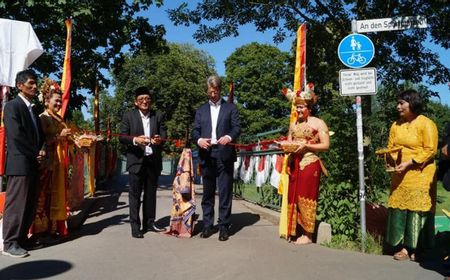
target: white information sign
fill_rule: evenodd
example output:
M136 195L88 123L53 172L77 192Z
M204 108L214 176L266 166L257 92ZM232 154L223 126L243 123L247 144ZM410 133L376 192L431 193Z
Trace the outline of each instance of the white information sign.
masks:
M361 20L352 21L352 30L354 30L358 33L376 32L383 31L388 31L401 30L415 28L426 28L428 27L426 18L422 16L409 16L407 17L383 18L379 19Z
M359 69L343 69L339 71L339 76L340 94L343 96L372 95L376 95L376 87L377 75L376 68L361 68Z

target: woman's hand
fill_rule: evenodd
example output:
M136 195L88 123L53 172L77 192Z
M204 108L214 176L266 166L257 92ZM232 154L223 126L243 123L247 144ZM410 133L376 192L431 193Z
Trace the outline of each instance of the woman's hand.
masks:
M305 144L306 143L301 143L297 146L299 147L295 150L295 153L301 154L305 153L307 148Z
M62 129L59 135L59 136L64 137L66 137L72 134L71 129L69 128L65 128L63 129Z
M395 172L400 173L404 172L410 167L414 164L412 160L408 160L410 161L403 162L396 166L395 168Z

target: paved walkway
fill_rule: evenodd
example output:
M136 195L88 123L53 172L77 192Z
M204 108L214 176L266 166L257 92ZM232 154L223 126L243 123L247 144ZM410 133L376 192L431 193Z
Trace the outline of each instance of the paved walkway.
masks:
M128 216L128 194L123 187L125 177L109 187L115 187L115 192L100 192L83 226L71 234L71 239L66 242L31 252L31 256L24 259L16 259L0 256L0 280L17 279L171 279L228 279L236 280L243 279L273 280L278 279L384 279L444 279L443 275L424 265L409 261L399 262L395 261L389 256L381 256L331 249L318 245L295 246L277 237L278 227L265 217L271 213L260 210L257 206L238 200L233 201L232 226L232 235L226 243L218 241L218 233L207 239L198 238L198 231L192 239L180 239L162 234L146 233L144 239L131 238ZM164 181L158 193L157 213L159 225L168 226L171 203L171 192ZM198 212L201 218L200 196L198 196Z

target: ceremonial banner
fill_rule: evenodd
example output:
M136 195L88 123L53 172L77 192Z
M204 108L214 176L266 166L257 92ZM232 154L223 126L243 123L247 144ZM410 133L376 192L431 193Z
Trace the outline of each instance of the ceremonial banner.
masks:
M6 138L4 125L3 120L3 114L4 104L6 103L9 89L10 88L6 86L2 87L0 85L1 101L2 106L1 110L0 125L0 176L3 176L5 171L5 166L6 152L5 148Z
M63 119L68 105L70 95L71 77L71 29L72 31L71 19L67 19L65 22L67 31L66 43L65 54L61 87L63 92L62 99L62 105L60 115Z
M294 86L293 90L296 95L297 92L301 92L305 81L306 71L306 34L307 28L305 23L298 28L297 34L296 55L295 71L294 78ZM296 109L292 101L290 122L293 123L296 119Z
M300 92L301 92L305 81L306 71L306 25L304 22L299 28L297 32L296 58L294 80L294 87L293 89L295 96ZM289 176L287 172L288 156L285 156L281 175L280 182L278 189L278 193L282 195L282 201L280 217L279 230L279 236L287 239L289 238L287 212L288 214L288 202ZM295 122L297 118L296 108L295 103L293 98L292 100L290 122L291 123Z
M233 82L230 82L229 85L229 90L228 101L227 99L228 103L234 103L234 86Z
M284 155L280 154L275 154L271 156L272 170L270 178L270 183L273 187L278 189L278 188L280 184L280 179L282 171L283 165Z
M35 33L31 25L27 22L5 19L0 19L0 85L12 87L15 87L15 79L17 73L27 68L44 52L40 42Z
M283 160L283 165L278 190L279 194L282 194L282 202L280 215L279 228L279 236L282 238L288 239L289 238L288 227L288 192L287 192L289 185L289 175L287 171L289 159L289 156L286 155Z
M239 169L241 164L242 158L242 156L238 156L235 162L234 163L234 171L233 176L234 180L240 179L239 178Z

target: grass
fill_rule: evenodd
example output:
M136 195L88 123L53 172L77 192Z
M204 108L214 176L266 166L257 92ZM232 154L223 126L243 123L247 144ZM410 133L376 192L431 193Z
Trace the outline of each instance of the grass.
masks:
M437 195L436 214L434 215L438 216L442 216L445 214L442 212L442 208L443 209L450 211L450 192L444 189L444 188L441 182L438 182L437 191Z
M337 249L343 250L356 251L360 252L362 247L361 236L356 240L350 240L347 236L343 235L336 235L332 237L331 242L328 242L321 244L327 247ZM371 254L382 255L383 251L382 238L378 238L368 234L366 236L365 249L365 253Z
M270 185L269 184L265 184L258 188L255 184L246 184L240 181L234 184L234 193L235 195L244 199L255 203L264 207L273 209L278 210L280 209L281 201L281 196L277 194L277 189Z

